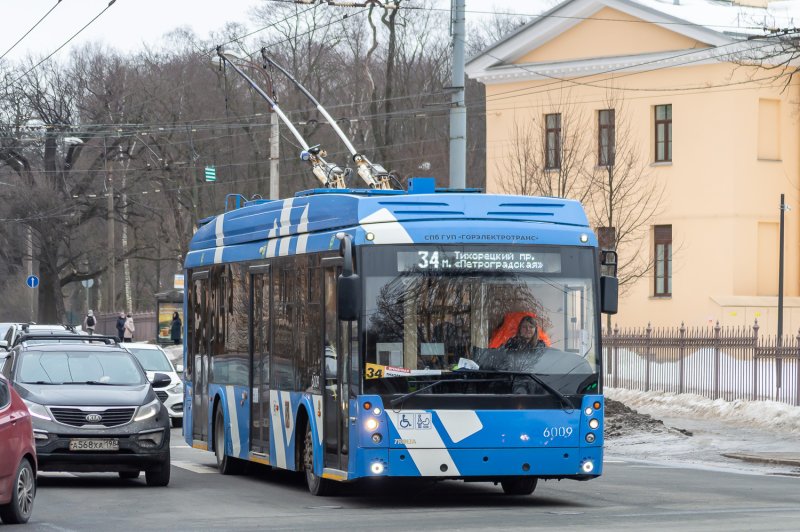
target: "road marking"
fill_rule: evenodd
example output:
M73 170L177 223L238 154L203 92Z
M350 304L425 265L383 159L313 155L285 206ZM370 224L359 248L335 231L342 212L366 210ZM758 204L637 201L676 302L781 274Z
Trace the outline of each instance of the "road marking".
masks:
M190 471L197 473L204 474L217 473L217 469L213 466L198 464L190 462L180 461L176 461L172 460L171 465Z

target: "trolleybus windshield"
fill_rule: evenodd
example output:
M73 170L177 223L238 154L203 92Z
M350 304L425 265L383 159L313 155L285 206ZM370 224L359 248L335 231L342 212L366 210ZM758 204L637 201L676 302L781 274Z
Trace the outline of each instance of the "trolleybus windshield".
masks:
M365 284L365 393L407 393L449 375L457 377L443 385L433 386L421 393L520 394L548 393L536 380L563 394L597 393L600 361L597 345L597 324L594 292L595 288L596 260L592 249L563 246L374 246L363 250L362 261ZM536 379L519 377L531 373Z

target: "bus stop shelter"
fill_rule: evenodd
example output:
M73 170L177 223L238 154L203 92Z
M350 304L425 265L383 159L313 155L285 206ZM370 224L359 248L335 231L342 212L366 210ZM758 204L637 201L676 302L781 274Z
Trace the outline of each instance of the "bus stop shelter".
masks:
M156 315L157 319L156 338L157 343L162 344L174 344L170 333L173 314L177 311L182 323L184 322L183 309L183 290L175 289L155 294L156 300Z

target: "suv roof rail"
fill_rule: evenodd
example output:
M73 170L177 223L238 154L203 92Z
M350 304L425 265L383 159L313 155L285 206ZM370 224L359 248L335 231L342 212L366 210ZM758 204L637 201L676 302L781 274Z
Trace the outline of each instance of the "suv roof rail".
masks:
M107 345L118 345L118 337L107 335L90 335L68 334L53 334L32 332L20 335L19 340L19 344L28 340L40 339L53 340L75 340L83 342L101 341Z

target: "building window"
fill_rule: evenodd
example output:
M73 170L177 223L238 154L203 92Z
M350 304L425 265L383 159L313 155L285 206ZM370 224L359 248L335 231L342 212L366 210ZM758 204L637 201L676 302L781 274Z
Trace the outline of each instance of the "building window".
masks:
M654 278L654 296L672 296L672 225L658 225L654 227L654 252L655 260L654 269L655 273Z
M659 105L655 106L655 162L672 162L672 127L671 104L666 105Z
M559 169L561 161L561 113L549 114L545 115L546 129L546 169Z
M598 166L613 166L615 161L615 112L613 108L606 110L600 110L598 116Z

